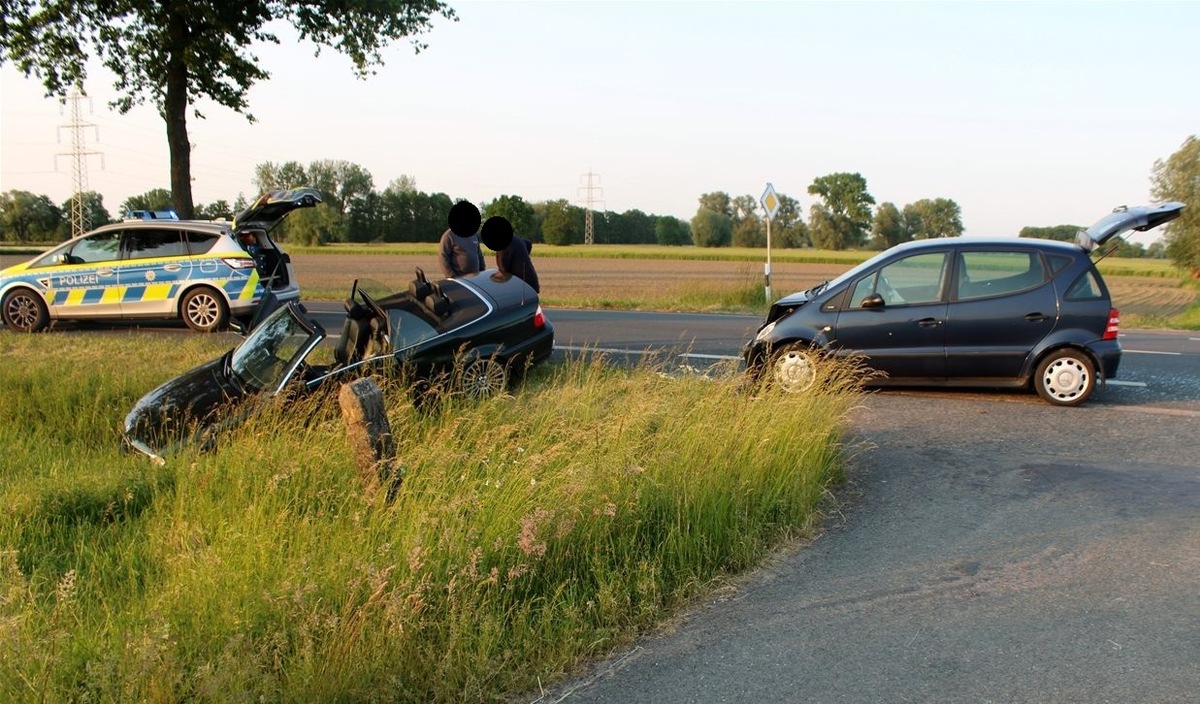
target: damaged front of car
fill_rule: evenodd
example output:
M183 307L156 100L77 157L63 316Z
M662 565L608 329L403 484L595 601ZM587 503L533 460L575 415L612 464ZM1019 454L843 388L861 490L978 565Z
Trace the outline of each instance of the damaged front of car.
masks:
M305 359L326 336L325 330L307 315L303 305L293 301L276 310L253 329L242 343L219 358L201 365L163 384L140 399L126 417L123 427L123 440L126 447L143 454L160 463L166 454L185 445L194 444L204 447L212 443L219 432L239 424L259 402L279 394L295 381L305 379Z

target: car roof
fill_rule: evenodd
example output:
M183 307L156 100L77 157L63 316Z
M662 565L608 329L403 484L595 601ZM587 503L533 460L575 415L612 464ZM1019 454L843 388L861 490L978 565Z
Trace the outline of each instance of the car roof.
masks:
M1024 248L1039 249L1045 251L1060 251L1066 253L1086 253L1083 249L1075 244L1061 241L1037 238L993 236L961 236L957 237L937 238L909 241L895 246L887 252L908 252L949 247L975 246L988 247Z
M198 220L126 220L103 225L90 231L83 236L114 230L143 229L161 229L165 228L178 229L186 229L194 231L208 232L217 235L231 232L230 223L222 221Z

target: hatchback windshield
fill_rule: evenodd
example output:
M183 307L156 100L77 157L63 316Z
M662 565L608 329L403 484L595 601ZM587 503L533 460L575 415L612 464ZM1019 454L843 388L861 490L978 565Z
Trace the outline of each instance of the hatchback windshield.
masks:
M246 340L232 352L230 363L233 372L243 383L257 390L273 390L279 388L285 380L284 375L301 356L306 355L314 332L293 315L291 306L286 306L277 310L255 328Z

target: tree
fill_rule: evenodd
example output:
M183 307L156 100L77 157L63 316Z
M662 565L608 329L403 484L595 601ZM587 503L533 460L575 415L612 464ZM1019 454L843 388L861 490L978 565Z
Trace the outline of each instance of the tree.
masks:
M922 239L961 236L963 229L961 219L961 209L954 200L943 198L922 199L905 206L903 213L906 226L913 239Z
M688 223L672 216L660 216L657 220L655 226L655 240L658 245L675 246L691 244L691 233Z
M55 239L63 216L62 212L46 195L36 195L27 191L11 190L0 195L0 235L5 240L19 242L45 242Z
M196 206L196 210L195 214L197 218L214 220L221 219L232 220L241 210L235 211L233 207L225 199L219 199L210 204L203 204Z
M910 239L903 214L892 202L884 202L877 207L872 224L870 245L873 249L884 250Z
M777 193L779 204L775 217L771 223L772 246L791 248L808 247L812 245L808 228L803 219L802 211L798 200L782 193Z
M212 0L206 3L177 0L21 0L5 2L0 26L0 63L11 60L25 75L40 78L48 95L62 96L85 83L88 61L94 53L115 75L119 97L112 105L124 115L135 105L150 102L166 122L174 209L186 219L194 215L187 122L189 107L205 98L247 116L249 88L269 76L249 48L259 42L280 43L274 32L280 20L290 21L301 39L313 42L318 48L333 47L350 58L356 75L363 79L382 63L381 50L394 40L417 35L429 29L435 13L456 21L455 12L439 0L298 0L286 3L267 0ZM412 44L417 52L425 46L413 38ZM194 117L204 117L193 108Z
M810 226L814 243L820 239L822 243L817 245L824 248L839 249L861 246L871 223L871 206L876 202L868 192L866 181L859 173L836 173L816 178L808 189L808 193L820 197L824 203L812 206L810 213Z
M582 243L583 223L583 213L582 209L572 206L564 199L545 202L541 226L542 240L548 244L557 245L565 245Z
M694 244L699 247L716 247L729 246L732 239L732 218L724 213L717 212L702 206L691 220L691 227Z
M732 242L734 246L743 247L766 247L766 234L764 221L758 216L759 204L753 195L741 195L732 200L733 216Z
M1190 272L1192 277L1200 279L1200 138L1194 135L1188 137L1180 148L1165 160L1155 160L1151 178L1151 194L1159 201L1177 201L1186 204L1180 217L1166 225L1166 252L1176 265Z
M109 223L113 220L103 204L103 197L100 193L93 191L88 191L81 194L82 229L85 232ZM74 194L61 205L64 220L59 227L59 239L69 239L73 234L73 227L70 221L76 199L80 194Z
M1018 233L1018 237L1048 239L1060 241L1074 242L1078 232L1087 228L1074 225L1060 225L1045 227L1025 226Z
M537 223L533 207L519 196L513 195L502 195L484 206L483 210L484 219L499 216L506 218L512 225L515 234L526 237L531 237L535 231Z
M303 187L309 185L309 179L302 165L294 161L290 161L278 165L271 162L259 163L255 168L254 184L260 193Z
M733 201L727 193L720 191L702 194L699 199L699 204L701 208L705 208L714 212L725 215L731 218L734 216Z
M172 209L172 196L169 190L161 188L156 188L141 194L129 197L121 204L119 217L123 217L130 211L137 210L160 211ZM182 218L182 214L176 213Z

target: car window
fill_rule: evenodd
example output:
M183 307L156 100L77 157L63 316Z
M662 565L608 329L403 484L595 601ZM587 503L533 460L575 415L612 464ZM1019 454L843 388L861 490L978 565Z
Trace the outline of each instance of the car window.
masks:
M113 232L101 233L82 239L73 246L69 253L69 263L74 264L96 263L117 260L119 252L120 232Z
M398 350L406 348L433 337L438 334L435 328L421 316L410 310L398 307L393 307L388 310L393 349Z
M184 236L188 250L191 255L200 255L208 253L213 247L219 239L218 235L208 233L189 231L185 231Z
M1067 300L1095 300L1103 298L1102 290L1094 271L1090 270L1083 274L1069 287L1067 292L1064 297Z
M880 295L887 306L923 304L939 301L942 297L941 284L947 256L945 252L933 252L910 256L892 263L859 281L855 286L850 305L856 307L861 306L863 299L874 294Z
M959 254L958 285L957 300L967 300L1014 293L1036 287L1045 282L1046 274L1041 256L1036 252L1004 251L968 251Z
M175 229L138 229L126 231L126 258L131 259L139 259L165 257L184 256L188 254L186 246L182 240L179 231Z

